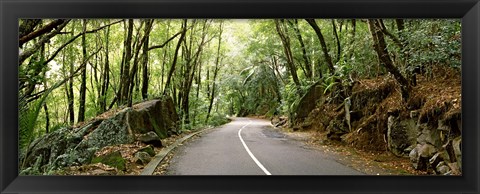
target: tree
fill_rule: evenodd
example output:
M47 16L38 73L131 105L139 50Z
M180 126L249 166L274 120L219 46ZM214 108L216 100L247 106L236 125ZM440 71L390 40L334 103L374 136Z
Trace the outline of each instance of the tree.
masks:
M166 95L172 78L173 74L175 70L175 66L177 62L178 54L181 44L185 36L187 29L187 21L186 19L183 21L181 33L179 40L175 49L175 52L172 64L169 71L165 85L163 94Z
M294 30L301 47L303 60L304 60L305 72L306 77L310 79L312 78L313 74L313 73L311 69L311 65L309 59L307 55L306 47L301 34L300 29L299 31L298 19L294 19L293 22L290 20L288 20L288 21L290 25L293 29Z
M402 95L402 99L406 102L409 97L409 94L411 90L411 87L409 83L396 67L394 65L392 61L388 52L384 36L382 32L381 21L376 19L369 19L368 21L369 29L372 35L373 43L374 48L382 64L395 78L400 85Z
M212 85L211 88L212 88L210 93L208 110L205 123L209 123L208 122L211 112L215 96L216 85L216 81L219 69L220 58L221 52L221 47L223 28L223 23L222 21L219 25L219 31L218 40L217 53L215 61L215 66Z
M315 19L305 19L314 30L321 44L324 57L331 75L334 75L335 71L334 65L330 55L329 54L328 48L326 44L325 40L320 28L319 27L316 22Z
M290 40L288 36L287 28L284 24L284 20L275 20L275 24L277 32L282 42L286 59L287 61L287 66L289 70L297 89L298 95L302 95L301 85L297 74L292 52L290 46Z
M78 122L83 122L85 119L85 107L86 87L86 67L84 67L81 71L81 81L80 92L79 105L78 118ZM83 18L83 32L84 32L82 36L82 54L83 58L82 60L85 64L87 63L86 59L87 57L86 46L87 48L85 34L87 27L87 20Z

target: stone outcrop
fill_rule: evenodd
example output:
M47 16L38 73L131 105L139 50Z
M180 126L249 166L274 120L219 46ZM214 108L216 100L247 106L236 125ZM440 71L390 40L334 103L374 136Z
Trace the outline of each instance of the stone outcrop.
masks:
M302 97L299 102L295 109L293 117L291 120L292 123L300 122L304 120L316 106L318 101L322 100L324 89L319 83L315 83L317 84L312 85Z
M165 97L164 98L143 102L124 109L114 114L110 118L104 119L95 119L80 127L74 128L68 127L59 129L35 140L29 146L27 151L21 159L22 174L47 174L62 167L79 165L91 163L94 156L95 152L106 146L134 143L141 137L149 137L148 142L156 146L161 146L161 142L160 138L166 138L173 134L177 133L178 116L175 110L173 102L171 98ZM152 139L152 137L157 137L157 139Z
M394 154L398 156L407 156L413 148L416 142L417 129L416 126L416 120L412 119L401 120L398 116L396 117L392 115L388 117L387 141L388 149Z
M437 120L437 123L421 123L420 119L417 124L417 129L418 135L416 139L416 147L410 152L409 156L414 168L418 170L425 170L439 174L461 174L462 161L461 142L461 122L459 112L458 115L451 115L446 118Z

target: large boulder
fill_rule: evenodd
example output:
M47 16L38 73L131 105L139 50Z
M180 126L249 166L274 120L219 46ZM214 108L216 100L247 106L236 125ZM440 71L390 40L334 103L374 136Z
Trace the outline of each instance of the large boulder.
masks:
M150 131L154 131L161 138L165 138L177 133L177 123L179 119L172 99L164 97L164 98L148 101L137 104L133 107L134 111L129 114L129 123L131 128L134 133L138 133L142 134Z
M134 143L142 134L153 133L160 144L154 144L161 147L161 142L159 138L165 138L172 134L177 133L178 116L175 110L172 99L166 97L160 99L152 100L137 104L132 107L126 108L116 113L111 118L94 120L78 128L62 128L37 139L30 145L21 160L21 169L29 169L22 174L30 174L27 172L37 172L34 174L46 174L62 167L86 164L91 163L95 153L102 148L106 146Z
M306 93L302 96L299 102L294 111L293 117L291 121L293 121L290 123L295 123L304 119L305 119L316 106L317 105L317 101L322 100L324 89L321 85L317 82L308 89Z
M387 144L390 151L394 154L398 156L408 156L409 152L410 152L409 148L416 144L416 137L417 133L416 122L411 119L405 120L401 120L393 115L388 117L388 122L387 127L388 125L387 136Z

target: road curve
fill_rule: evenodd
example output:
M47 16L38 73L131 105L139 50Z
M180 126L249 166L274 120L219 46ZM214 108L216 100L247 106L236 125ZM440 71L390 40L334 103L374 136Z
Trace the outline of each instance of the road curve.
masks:
M167 169L167 174L172 175L362 175L362 173L335 161L332 157L321 151L306 147L300 142L290 139L273 128L267 120L236 117L232 122L211 130L177 148L173 157Z

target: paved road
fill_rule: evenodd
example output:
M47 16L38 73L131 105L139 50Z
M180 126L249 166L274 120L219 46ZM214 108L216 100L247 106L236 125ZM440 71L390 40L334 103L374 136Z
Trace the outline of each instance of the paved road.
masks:
M360 172L336 162L332 157L318 150L311 149L304 147L302 143L288 138L274 129L267 120L244 118L234 118L232 122L212 130L191 141L177 148L169 166L167 169L167 174L176 175L363 175Z

